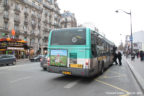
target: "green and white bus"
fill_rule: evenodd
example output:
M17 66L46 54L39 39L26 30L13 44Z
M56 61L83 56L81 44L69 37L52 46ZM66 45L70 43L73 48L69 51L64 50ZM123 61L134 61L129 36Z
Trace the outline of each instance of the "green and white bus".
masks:
M71 75L82 76L87 77L92 76L98 73L102 73L105 71L103 70L107 68L112 64L113 60L113 54L112 56L114 44L98 33L94 31L89 28L65 28L63 29L56 29L51 31L49 35L48 48L48 65L47 70L48 72L65 74L66 75Z

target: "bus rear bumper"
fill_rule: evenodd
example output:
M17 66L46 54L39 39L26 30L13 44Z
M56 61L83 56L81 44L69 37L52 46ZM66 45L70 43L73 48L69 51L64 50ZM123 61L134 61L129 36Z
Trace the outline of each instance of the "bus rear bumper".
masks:
M52 66L48 66L47 69L48 72L57 73L68 75L80 76L85 77L90 77L91 76L90 71L89 69L84 69L74 68L60 67Z

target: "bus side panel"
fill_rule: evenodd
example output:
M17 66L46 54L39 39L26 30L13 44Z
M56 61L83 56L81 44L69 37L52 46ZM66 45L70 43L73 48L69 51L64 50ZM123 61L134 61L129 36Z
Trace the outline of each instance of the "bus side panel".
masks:
M92 65L90 69L92 69L95 75L96 74L99 72L99 68L100 64L97 58L98 57L93 57L95 58L91 58L91 65Z

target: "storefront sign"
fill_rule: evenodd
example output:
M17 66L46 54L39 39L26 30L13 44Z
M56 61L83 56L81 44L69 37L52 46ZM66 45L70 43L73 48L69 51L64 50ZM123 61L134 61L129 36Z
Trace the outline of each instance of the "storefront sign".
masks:
M16 47L7 47L8 50L24 50L24 48Z

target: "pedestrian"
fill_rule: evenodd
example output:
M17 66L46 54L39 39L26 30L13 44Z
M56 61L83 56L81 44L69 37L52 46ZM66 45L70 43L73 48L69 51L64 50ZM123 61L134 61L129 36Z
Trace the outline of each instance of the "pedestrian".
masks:
M144 60L144 51L143 53L142 60Z
M135 58L135 52L133 52L131 56L131 60L134 60Z
M136 53L137 57L138 59L139 57L139 51Z
M122 61L122 55L120 51L119 51L117 55L117 57L119 61L119 65L122 65L121 59Z
M118 63L117 62L117 53L115 51L113 59L113 64L114 62L117 66Z
M143 60L143 51L140 51L140 58L142 62Z

